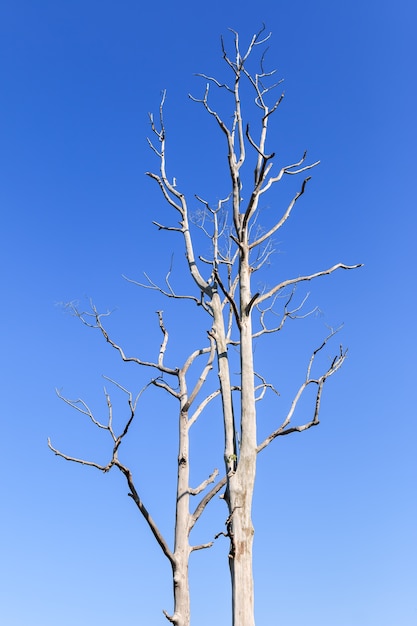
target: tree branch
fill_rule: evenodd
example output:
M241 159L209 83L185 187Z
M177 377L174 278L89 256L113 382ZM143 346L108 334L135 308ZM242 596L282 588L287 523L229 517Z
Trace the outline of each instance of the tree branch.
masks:
M172 264L165 278L165 282L168 288L168 291L157 285L144 271L144 275L148 281L149 284L145 284L135 280L122 275L125 280L136 285L146 289L154 290L159 292L163 295L169 298L190 300L194 302L198 305L201 305L201 298L198 298L192 295L183 295L175 293L169 281L172 269Z
M277 315L273 309L278 294L275 295L271 304L266 309L261 309L258 305L257 308L260 314L259 321L262 328L253 334L253 339L257 338L265 334L269 334L279 332L283 327L287 319L303 319L311 315L319 309L316 307L302 315L296 315L303 307L309 296L309 292L298 306L291 310L287 309L295 293L295 289L294 287L284 306L284 311L280 323L276 327L268 328L265 322L265 314L270 313L273 315Z
M74 462L80 464L92 467L104 472L108 472L114 464L112 459L107 465L102 465L95 462L89 461L75 457L70 456L63 453L57 449L53 446L49 437L47 438L47 444L50 449L55 455L60 457L68 461Z
M206 495L200 502L194 511L190 518L189 532L191 531L197 521L203 512L207 505L220 490L225 486L227 481L227 477L225 475Z
M197 495L206 489L206 488L209 484L213 483L219 472L219 470L215 469L210 476L197 487L195 488L190 488L189 490L189 494L194 496Z
M304 194L306 185L311 178L312 177L307 177L303 182L300 190L294 197L291 201L281 219L268 231L263 235L251 243L249 247L251 249L261 244L265 241L271 238L273 234L279 230L288 219L298 199ZM268 185L259 192L262 193L271 185Z
M301 432L319 424L319 415L321 399L324 384L328 378L336 372L342 365L347 355L347 351L343 351L342 345L340 351L333 359L330 366L326 372L316 379L311 377L311 370L315 359L318 353L326 346L328 342L340 329L333 330L324 340L320 346L312 353L307 369L306 378L298 390L291 404L288 414L280 426L258 445L257 450L258 453L269 445L276 437L290 434L293 432ZM298 404L305 390L312 384L317 386L313 417L308 421L301 425L291 426L290 424Z
M118 457L118 450L123 439L127 433L134 418L137 400L153 381L147 384L140 392L134 401L131 393L118 383L108 378L108 380L114 384L124 393L128 396L128 404L130 411L130 415L120 435L116 436L114 433L112 423L112 407L109 394L105 391L106 401L109 410L108 425L104 426L94 418L93 414L84 401L79 400L75 401L70 401L58 394L61 399L72 407L88 417L97 427L102 428L108 431L112 438L113 444L112 457L110 461L105 465L64 454L52 445L50 438L48 438L48 447L58 456L68 461L92 467L104 472L108 472L113 466L117 467L123 474L127 481L130 491L129 495L134 501L156 539L166 557L173 563L173 555L151 515L143 503L135 487L130 469L121 463ZM77 405L81 402L81 408Z
M205 408L213 399L217 397L221 394L221 391L222 390L218 389L213 392L204 398L204 399L198 406L191 417L189 418L189 422L188 422L190 427L194 424Z
M273 288L269 291L259 296L257 303L258 305L269 298L270 298L283 289L291 285L295 285L301 282L308 281L312 280L318 277L328 275L339 269L349 270L359 268L363 266L363 264L358 264L351 266L346 265L342 263L338 263L330 268L314 273L314 274L302 276L284 281L280 283Z
M104 314L99 314L96 308L91 302L92 313L86 312L79 312L71 302L68 306L74 315L87 327L99 329L105 340L117 351L124 362L132 362L142 366L154 368L164 373L176 376L178 370L159 365L161 364L142 360L136 357L127 357L122 347L112 340L108 333L102 324L101 318L110 315L110 311ZM94 319L95 323L87 322L90 317Z
M184 239L186 255L190 274L201 292L206 292L209 287L207 282L202 276L196 264L192 240L189 227L188 210L186 199L183 193L176 189L176 185L171 183L166 174L165 145L165 130L163 112L163 107L165 102L166 92L163 93L160 105L160 130L158 131L153 121L153 117L150 116L152 129L158 138L162 148L157 152L160 164L160 174L149 172L145 173L157 182L166 201L181 214L181 229Z
M174 556L155 522L139 496L134 484L131 472L127 467L123 465L117 460L116 460L115 464L124 475L126 479L130 489L129 497L133 499L139 510L146 521L157 542L165 555L172 564L174 563Z
M210 344L208 348L197 350L188 358L182 369L184 374L186 373L196 357L205 354L209 351L209 357L205 366L201 374L189 396L183 408L184 411L188 411L205 382L209 373L212 369L215 355L215 342L213 337L209 336Z

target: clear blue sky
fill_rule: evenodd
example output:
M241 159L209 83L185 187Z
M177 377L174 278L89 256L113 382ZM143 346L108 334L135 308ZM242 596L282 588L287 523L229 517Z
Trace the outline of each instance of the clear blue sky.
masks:
M305 197L283 232L271 271L288 275L314 271L337 262L366 264L357 273L338 273L311 286L310 302L321 307L322 315L294 325L272 349L258 348L262 366L276 368L276 384L284 394L273 410L282 415L287 395L303 375L306 356L329 325L345 324L340 340L350 348L348 362L326 386L319 429L279 440L260 457L254 515L257 624L295 626L413 626L417 623L416 438L415 378L416 374L415 276L416 198L416 7L414 1L288 2L174 2L17 0L2 3L0 11L0 104L1 310L1 415L0 622L6 626L99 626L167 623L161 611L171 608L170 570L129 498L121 477L66 463L46 449L47 436L68 453L106 460L106 442L55 397L55 387L102 410L103 373L139 390L144 375L122 367L107 346L68 315L56 303L92 298L100 309L115 309L110 326L125 345L151 358L159 340L154 311L165 307L173 339L172 358L176 358L174 335L181 321L167 303L124 282L121 274L140 279L144 269L157 279L163 278L173 250L178 269L182 258L177 238L156 231L151 222L170 215L145 171L157 166L144 138L149 132L147 112L157 110L161 88L167 88L167 121L177 176L188 193L222 195L216 187L219 138L201 110L187 99L188 92L201 93L202 84L193 74L223 72L218 37L232 26L246 40L265 22L273 34L268 61L285 80L286 96L271 136L282 159L290 161L308 147L312 159L322 159ZM138 445L125 448L141 472L145 500L169 537L173 502L164 500L164 477L174 465L176 452L169 443L172 404L152 405L153 395L144 404ZM220 539L211 551L192 555L193 624L201 626L230 624L225 546ZM219 502L198 531L205 542L221 529L225 512ZM218 462L195 459L196 483ZM162 436L155 442L147 438L146 422Z

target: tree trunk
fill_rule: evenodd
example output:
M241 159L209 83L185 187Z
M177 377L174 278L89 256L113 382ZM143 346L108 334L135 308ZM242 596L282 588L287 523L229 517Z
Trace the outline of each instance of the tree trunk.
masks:
M182 552L178 551L174 556L174 563L172 568L173 572L174 592L174 613L172 617L168 617L169 621L178 626L190 626L190 599L188 577L188 568L189 552Z
M177 488L175 539L172 568L173 572L174 600L174 613L170 620L176 626L190 626L190 600L188 570L189 557L191 550L189 542L190 517L189 506L189 435L188 414L187 410L181 410L179 425L179 442ZM182 409L187 399L185 378L180 376L180 383L182 395L181 401Z
M239 467L235 475L231 477L229 486L230 516L230 521L228 525L231 544L229 556L229 564L231 573L232 589L232 604L233 626L254 626L254 591L252 565L252 548L254 531L251 518L251 507L254 479L254 465L251 461L245 462L240 456Z
M221 392L224 430L225 439L224 448L224 457L226 473L229 477L235 471L236 467L237 454L236 445L236 432L232 396L231 376L230 372L226 334L221 301L218 293L214 293L212 297L212 306L214 321L213 328L216 344L216 349L218 364L218 373ZM225 498L227 502L227 492Z
M252 553L254 530L251 517L252 503L255 480L257 452L256 421L252 335L252 326L250 304L251 300L249 254L247 241L242 241L239 272L240 276L240 355L241 377L241 420L240 429L241 433L240 450L236 473L229 480L229 506L230 516L229 531L231 542L231 552L229 560L232 582L233 626L254 626L254 591ZM248 233L244 233L245 240Z
M229 508L230 516L229 531L231 543L231 551L229 561L231 572L232 586L233 626L254 626L254 591L252 557L252 551L254 532L251 515L256 468L256 416L254 398L254 387L252 363L252 349L245 357L245 344L252 343L251 330L251 325L249 322L246 328L242 328L241 343L242 359L241 426L241 442L239 458L236 472L229 480ZM242 364L247 359L249 363Z
M231 574L233 626L254 626L254 598L252 564L252 548L254 531L251 519L251 511L256 465L256 420L254 398L254 386L251 317L246 315L241 328L242 413L241 418L241 443L239 460L237 454L229 362L227 354L227 342L220 299L216 293L212 300L214 320L214 330L216 341L225 433L225 464L228 480L225 496L229 511L227 529L230 539L229 565ZM247 290L243 289L245 300L247 297ZM247 267L247 282L249 279L249 271Z

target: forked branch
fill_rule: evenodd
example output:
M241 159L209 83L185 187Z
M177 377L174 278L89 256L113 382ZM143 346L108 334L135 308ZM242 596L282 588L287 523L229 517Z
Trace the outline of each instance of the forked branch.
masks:
M156 284L149 276L148 274L144 272L144 275L148 283L142 283L133 279L131 279L124 275L122 276L125 280L142 288L157 291L163 295L169 298L177 299L182 300L190 300L194 302L198 305L202 305L202 299L197 297L193 295L185 294L180 294L176 293L170 283L170 278L172 271L172 260L171 265L165 277L165 283L168 289L165 289Z
M142 366L154 368L163 373L177 376L178 369L166 367L163 363L163 357L166 349L167 339L163 326L162 313L158 312L159 325L164 336L164 339L161 345L158 362L145 361L136 357L128 357L121 346L112 339L102 323L102 318L110 315L110 312L100 314L94 304L90 302L91 312L80 312L74 304L70 302L67 306L71 311L85 326L99 330L106 341L110 345L117 351L124 362L132 362Z
M256 304L258 305L273 296L287 287L303 282L312 280L319 277L332 274L334 272L339 269L350 270L359 268L363 266L363 264L358 264L350 266L342 263L339 263L327 269L308 275L301 276L283 281L265 293L261 294L257 300Z
M309 296L308 292L299 305L290 310L289 306L295 293L295 287L291 292L284 306L284 310L278 325L272 326L268 326L264 318L268 315L278 316L274 309L278 295L277 293L272 299L272 301L269 306L263 309L257 304L257 308L259 313L259 322L261 326L261 329L253 334L253 339L258 338L263 335L279 332L283 327L285 323L288 319L303 319L315 313L319 309L316 307L302 314L300 312L303 308Z
M83 400L78 400L73 401L66 398L59 393L58 396L67 404L76 410L87 416L93 424L97 427L108 431L113 443L112 455L110 461L106 464L101 464L96 462L83 459L63 453L52 445L50 438L48 438L48 446L54 454L68 461L92 467L104 472L110 471L112 467L117 467L125 477L130 490L129 495L133 499L166 557L173 563L173 555L156 523L145 506L136 489L130 469L119 461L118 455L118 451L123 439L126 435L135 416L136 405L139 398L152 382L149 383L142 389L134 401L132 394L117 382L107 379L126 394L129 408L129 416L120 434L116 436L113 426L113 409L109 394L104 390L108 412L107 424L103 424L95 418L92 412Z
M257 448L257 452L259 452L268 446L276 437L290 434L294 432L301 432L319 424L319 416L322 393L325 381L338 370L342 365L347 355L347 351L340 346L338 354L336 354L326 372L317 378L312 377L311 371L316 357L340 329L333 330L324 340L320 346L313 352L308 365L305 379L299 388L291 404L290 408L286 417L279 427L270 434ZM292 426L291 422L299 402L305 391L311 384L317 387L312 418L301 425L296 425Z

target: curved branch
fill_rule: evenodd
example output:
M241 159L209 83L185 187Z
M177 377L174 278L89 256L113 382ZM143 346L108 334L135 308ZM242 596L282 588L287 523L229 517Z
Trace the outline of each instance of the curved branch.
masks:
M257 301L257 305L264 301L273 296L281 290L291 285L295 285L301 282L308 281L312 280L318 277L332 274L335 271L339 269L350 270L359 268L364 266L362 264L358 264L350 266L342 263L338 263L330 268L314 273L314 274L302 276L284 281L280 283L273 288L269 291L259 297Z
M217 270L215 270L215 277L217 282L220 287L222 292L229 303L233 311L238 329L241 325L241 322L239 312L236 304L231 294L227 290L224 285L221 279Z
M144 275L150 284L145 284L135 280L131 279L124 275L122 276L126 281L136 285L145 289L149 289L154 290L159 292L163 295L169 298L179 299L186 300L190 300L194 302L198 305L201 305L201 299L198 298L192 295L184 295L175 293L172 287L169 282L169 277L172 269L170 269L165 279L165 281L168 287L169 291L165 290L161 287L152 281L148 275L144 271Z
M196 409L193 414L189 419L188 423L190 427L194 424L205 408L213 399L217 397L221 394L221 391L222 390L218 389L213 392L204 398L204 399L199 405Z
M52 445L50 438L48 436L47 443L49 448L55 455L60 457L68 461L74 462L79 464L88 466L93 467L99 470L104 472L108 472L114 464L113 458L107 465L102 465L95 462L89 461L75 457L70 456L63 453Z
M291 201L281 219L268 231L263 235L254 241L249 245L249 249L252 249L257 246L261 244L266 240L270 239L273 234L282 227L289 217L298 199L304 194L307 182L312 178L308 176L303 182L300 190L294 197ZM269 185L268 185L259 192L263 193Z
M213 367L213 363L216 352L215 351L215 340L210 335L210 347L195 351L188 359L182 369L183 373L185 374L197 356L205 354L209 351L209 357L205 366L193 389L189 395L187 401L182 409L188 412L198 394L205 382L209 373ZM191 425L191 419L188 424Z
M347 351L344 351L341 345L339 354L334 357L330 366L326 372L316 379L311 377L311 370L315 359L318 353L325 347L328 342L340 329L336 329L329 334L318 348L314 350L310 359L307 369L306 378L298 390L292 402L287 415L282 424L259 444L257 448L258 453L269 445L276 437L290 434L293 432L301 432L319 424L319 416L322 392L324 384L328 378L336 372L341 367L347 356ZM312 384L317 386L316 396L313 415L311 419L302 425L291 426L291 421L299 402L305 391Z
M227 477L225 476L212 488L200 502L191 516L190 519L189 532L193 528L195 524L203 512L207 505L220 490L226 485L227 481Z
M174 556L155 522L136 491L131 472L127 467L123 465L117 460L114 463L124 475L126 479L130 489L129 497L133 499L139 510L146 521L157 542L165 555L172 564L174 563Z
M273 310L278 294L275 295L271 304L266 309L261 309L258 305L257 308L260 314L259 321L262 328L253 334L252 338L255 339L265 334L269 334L279 332L283 327L287 319L303 319L311 315L317 311L319 307L316 307L304 314L298 316L297 314L303 307L309 296L309 293L307 293L300 304L290 311L288 307L295 293L295 289L294 287L284 306L284 311L280 323L276 326L271 328L266 325L265 320L265 316L268 312L274 315L278 315Z
M112 340L108 333L102 324L101 318L110 315L110 311L104 314L99 314L96 308L91 302L92 313L86 312L79 312L71 302L68 306L72 312L86 327L99 329L101 333L106 341L111 346L117 351L124 362L132 362L142 366L154 368L164 373L177 376L177 369L170 368L160 365L160 363L145 361L136 357L127 357L122 347ZM91 323L87 321L89 317L94 319L96 323Z
M189 490L189 494L194 496L197 495L206 489L206 488L209 484L213 483L219 472L219 470L215 469L210 476L197 487L195 488L190 488Z

